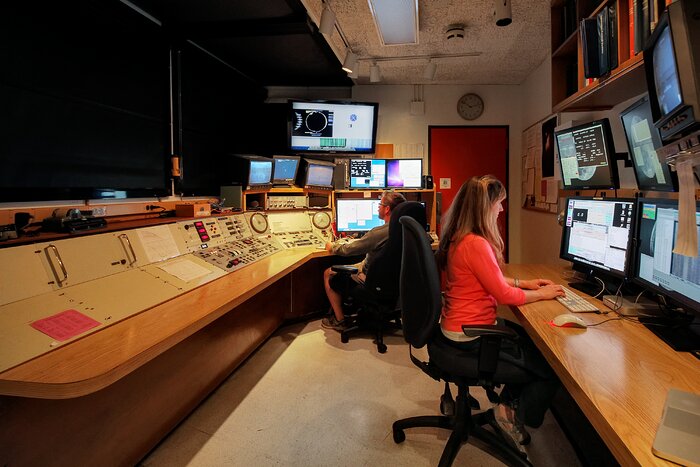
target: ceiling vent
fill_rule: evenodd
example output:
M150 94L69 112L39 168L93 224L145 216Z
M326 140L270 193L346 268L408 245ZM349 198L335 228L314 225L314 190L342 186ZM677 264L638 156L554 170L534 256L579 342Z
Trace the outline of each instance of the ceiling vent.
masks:
M445 32L447 40L464 40L465 28L463 24L453 24L448 26L446 32Z

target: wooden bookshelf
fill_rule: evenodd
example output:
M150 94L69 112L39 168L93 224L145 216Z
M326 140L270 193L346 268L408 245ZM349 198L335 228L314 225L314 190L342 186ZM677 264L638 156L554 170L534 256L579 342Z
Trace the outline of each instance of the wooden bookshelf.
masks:
M553 112L602 110L611 108L617 104L646 91L646 80L642 53L635 54L630 51L630 29L629 16L632 0L551 0L552 66L552 98ZM615 5L617 14L616 22L618 66L586 86L583 65L583 50L579 30L581 19L595 17L603 8L610 5ZM657 4L659 11L663 10L664 0L648 0Z

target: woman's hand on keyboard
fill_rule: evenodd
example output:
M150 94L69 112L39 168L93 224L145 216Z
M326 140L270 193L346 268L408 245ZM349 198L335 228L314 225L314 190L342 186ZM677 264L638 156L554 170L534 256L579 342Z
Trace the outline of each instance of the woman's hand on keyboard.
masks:
M520 280L519 282L520 288L525 289L533 290L537 290L547 285L551 285L555 284L550 280L544 279L533 279L529 280Z

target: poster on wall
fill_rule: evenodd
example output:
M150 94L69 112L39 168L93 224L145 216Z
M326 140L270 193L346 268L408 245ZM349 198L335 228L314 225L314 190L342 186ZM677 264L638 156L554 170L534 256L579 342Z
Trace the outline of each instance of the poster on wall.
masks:
M543 178L555 176L554 141L554 131L557 124L557 115L542 123L542 135L541 158L542 176Z

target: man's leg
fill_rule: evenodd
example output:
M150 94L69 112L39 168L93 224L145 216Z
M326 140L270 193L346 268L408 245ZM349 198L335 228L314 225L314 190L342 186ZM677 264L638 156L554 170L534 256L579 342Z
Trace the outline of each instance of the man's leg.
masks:
M327 268L324 272L324 285L326 293L332 309L336 318L338 322L344 321L344 314L342 308L342 296L336 291L332 288L330 284L330 280L336 273L331 270L331 268Z

